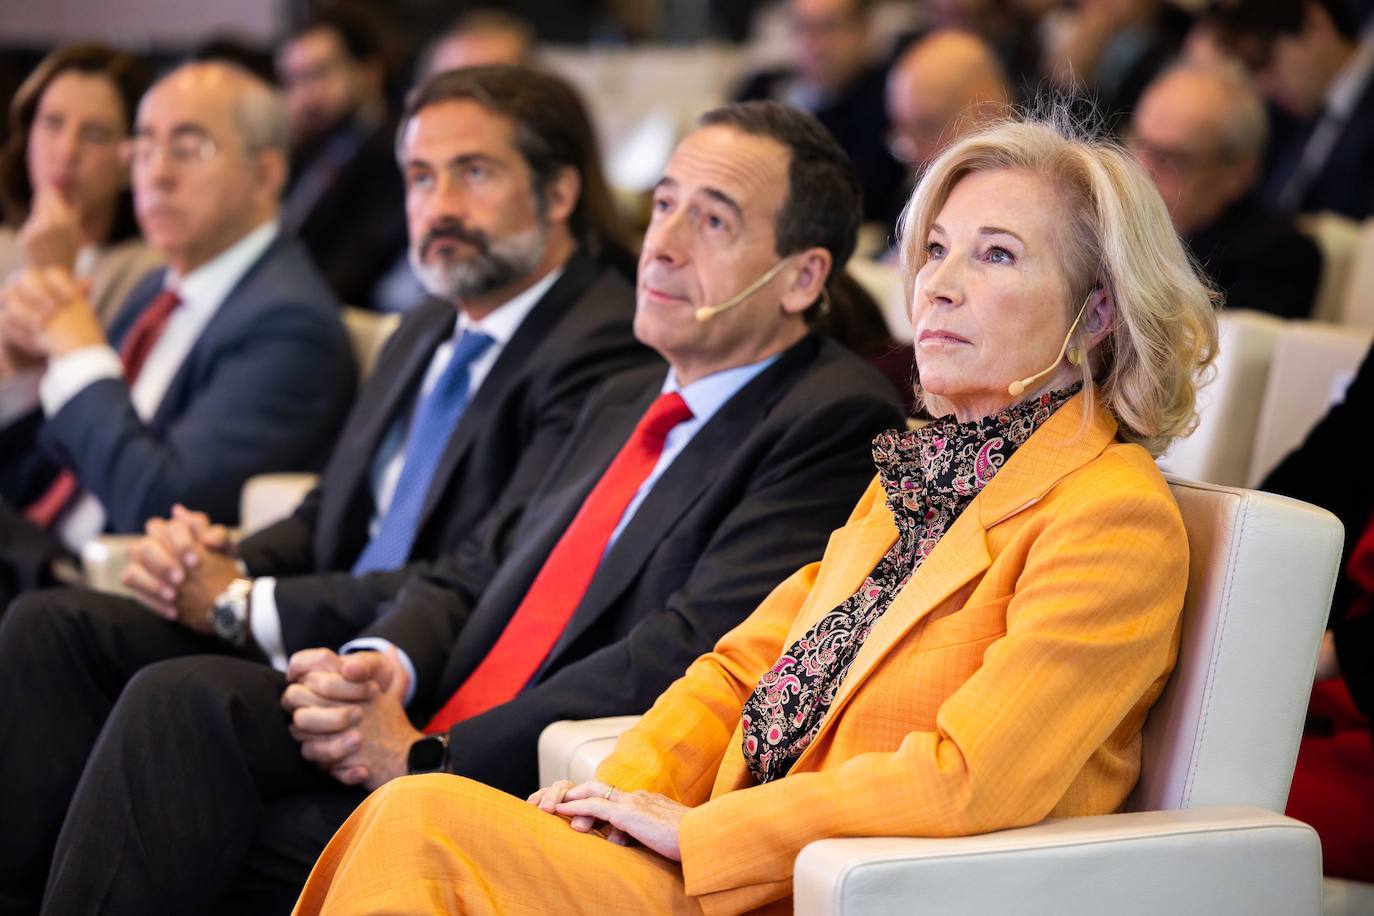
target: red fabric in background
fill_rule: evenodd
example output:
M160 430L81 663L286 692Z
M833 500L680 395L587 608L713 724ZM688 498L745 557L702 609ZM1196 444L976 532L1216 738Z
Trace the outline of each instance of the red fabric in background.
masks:
M1374 740L1368 720L1358 712L1342 679L1335 678L1315 683L1309 708L1309 727L1302 740L1286 814L1313 826L1321 838L1324 871L1329 876L1374 883Z

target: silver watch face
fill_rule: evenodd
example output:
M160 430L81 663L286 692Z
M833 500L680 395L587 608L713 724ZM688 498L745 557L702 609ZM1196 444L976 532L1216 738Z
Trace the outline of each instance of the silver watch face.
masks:
M243 621L228 602L218 602L213 607L211 616L213 629L217 637L236 646L241 645L245 634Z

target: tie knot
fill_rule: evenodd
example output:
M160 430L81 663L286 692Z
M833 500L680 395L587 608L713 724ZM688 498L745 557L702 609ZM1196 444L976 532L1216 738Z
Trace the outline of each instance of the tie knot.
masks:
M455 362L469 363L477 359L494 343L494 339L489 335L479 331L465 330L455 345L451 360Z
M149 316L148 323L155 323L165 319L174 310L182 303L179 294L171 289L164 289L150 304L145 313Z
M678 392L663 393L655 400L639 423L638 430L644 436L651 439L663 440L673 428L693 417L693 413Z

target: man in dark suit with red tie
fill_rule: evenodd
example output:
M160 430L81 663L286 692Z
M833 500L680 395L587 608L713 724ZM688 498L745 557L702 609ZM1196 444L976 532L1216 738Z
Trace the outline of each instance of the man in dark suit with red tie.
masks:
M177 566L175 578L152 580L167 541L149 536L138 547L126 580L148 609L131 599L73 589L39 591L17 600L0 627L0 730L14 746L48 740L54 720L65 723L37 770L19 756L0 754L0 808L12 802L0 840L0 908L34 909L61 816L112 703L139 668L162 659L215 652L279 663L301 648L344 642L367 624L406 577L404 567L455 550L493 506L519 507L549 471L594 384L628 367L663 364L633 337L633 294L628 280L598 257L615 232L590 124L578 98L563 81L518 68L480 68L445 75L428 83L413 97L400 149L408 180L413 262L435 296L410 313L387 344L316 487L291 516L235 545L218 535L191 566ZM204 515L182 512L150 526L159 535L215 532Z
M278 228L278 199L286 169L285 116L270 87L247 72L226 64L199 64L180 68L153 86L140 105L130 152L136 214L148 241L167 255L169 268L152 273L136 287L106 336L77 281L61 267L27 271L0 296L0 343L7 348L7 362L25 370L6 383L0 419L0 609L14 593L53 582L54 567L102 531L133 532L180 501L235 523L240 486L253 473L317 468L352 399L356 373L336 303L299 244Z
M700 129L681 144L658 186L640 264L635 333L669 359L670 371L646 369L612 378L588 404L568 444L527 506L499 505L463 549L413 576L375 625L340 648L296 652L286 678L264 666L230 658L172 661L149 667L129 684L112 712L68 815L46 892L49 908L81 910L98 898L106 906L285 911L322 845L368 789L408 771L447 770L521 793L536 787L536 736L551 720L638 711L795 568L815 558L867 479L871 437L901 421L894 391L856 356L808 331L806 313L824 307L827 284L852 252L860 211L858 182L844 154L815 119L775 103L752 103L707 114Z

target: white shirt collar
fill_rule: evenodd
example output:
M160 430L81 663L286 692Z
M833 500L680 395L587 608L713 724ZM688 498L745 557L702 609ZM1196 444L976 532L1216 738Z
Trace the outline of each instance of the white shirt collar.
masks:
M677 391L693 413L693 421L703 423L708 420L741 389L777 360L779 354L775 354L755 363L723 370L697 380L685 386L678 385L674 370L670 368L663 384L662 393Z
M247 272L265 252L279 234L279 220L273 218L242 236L239 240L207 262L180 278L169 268L164 280L164 288L175 290L181 298L183 310L197 312L214 312Z
M492 337L496 348L504 347L514 335L527 315L542 298L563 273L565 265L559 265L530 287L499 306L476 322L460 309L454 335L459 336L466 331L479 331Z

